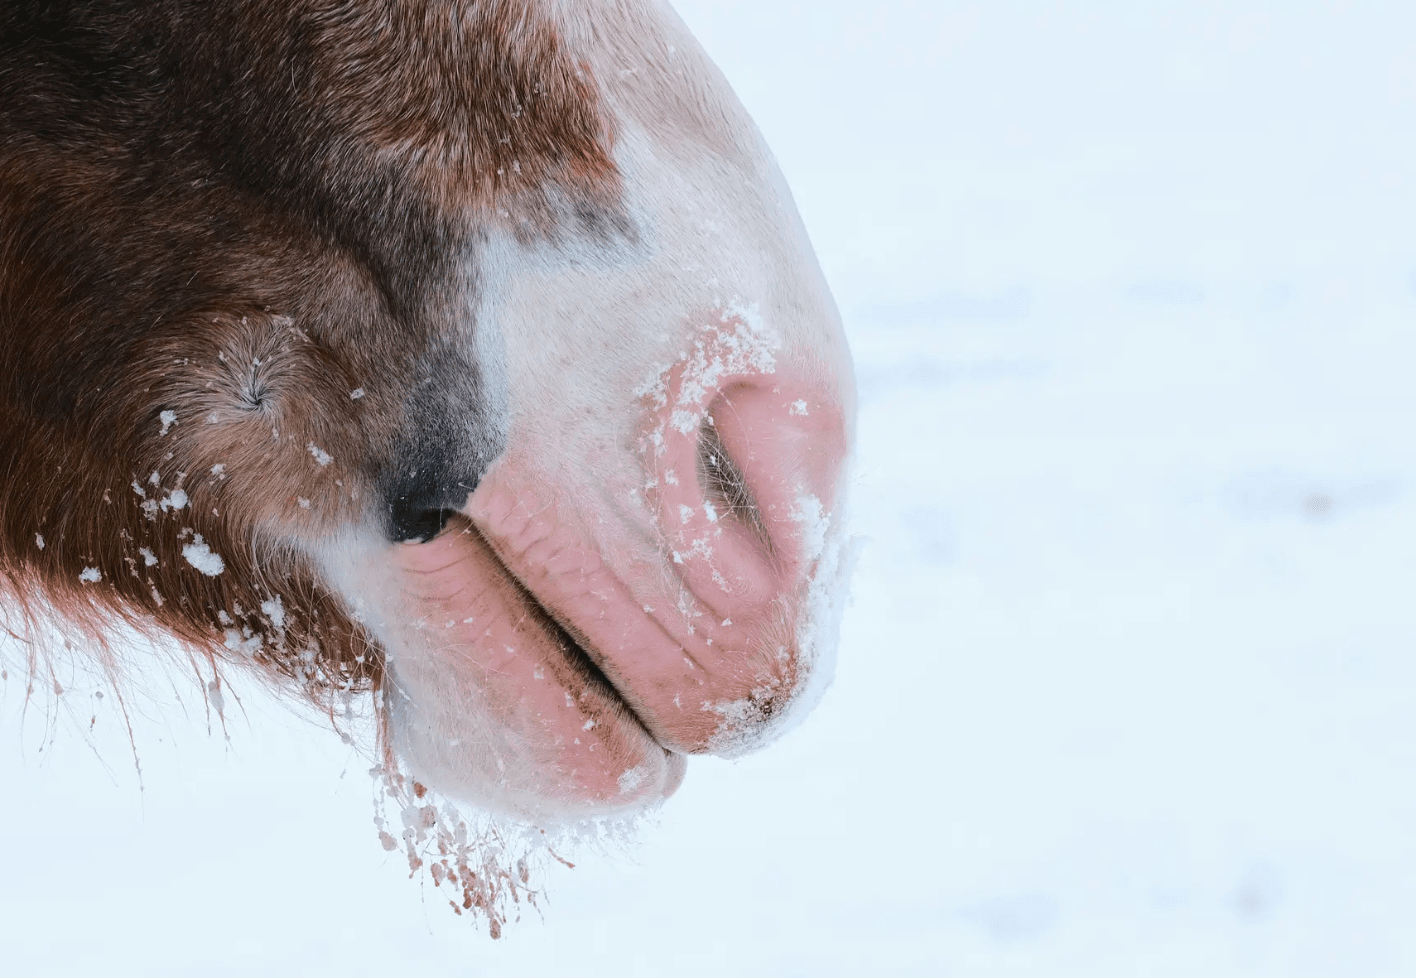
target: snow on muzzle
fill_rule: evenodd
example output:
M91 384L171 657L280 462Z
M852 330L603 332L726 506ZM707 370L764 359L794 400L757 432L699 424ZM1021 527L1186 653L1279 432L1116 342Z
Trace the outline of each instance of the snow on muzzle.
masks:
M769 357L743 355L726 329L667 372L646 396L641 446L642 486L631 488L641 526L565 509L562 499L537 475L533 452L511 452L489 471L463 511L517 579L574 640L657 743L675 752L735 754L756 746L780 726L793 702L812 682L816 652L802 641L821 602L815 582L827 554L831 515L846 452L844 411L828 385L795 380Z

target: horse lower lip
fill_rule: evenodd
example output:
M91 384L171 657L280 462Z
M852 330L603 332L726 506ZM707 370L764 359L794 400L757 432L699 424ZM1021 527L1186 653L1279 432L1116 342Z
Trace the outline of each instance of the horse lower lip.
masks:
M478 530L463 516L456 514L447 521L443 532L432 539L451 533L475 535L504 572L520 597L535 609L541 619L538 624L550 635L580 676L605 696L614 700L617 706L652 739L658 741L624 694L597 664L594 657L566 623L560 621L514 573L487 543Z
M451 518L447 531L424 545L394 547L403 611L398 621L383 625L395 700L395 734L402 754L433 785L474 785L490 776L494 784L491 795L468 795L468 800L523 813L559 804L571 810L612 811L663 796L677 780L671 759L640 717L579 642L505 566L474 526L461 515Z

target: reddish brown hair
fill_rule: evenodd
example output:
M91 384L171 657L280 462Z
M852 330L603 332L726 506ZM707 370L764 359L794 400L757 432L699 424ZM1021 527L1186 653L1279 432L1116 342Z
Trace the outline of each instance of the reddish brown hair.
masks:
M149 631L166 631L213 656L257 664L320 699L329 689L375 687L381 677L381 655L315 573L307 542L374 511L414 419L408 393L424 383L450 319L467 315L481 228L498 223L523 236L553 234L564 221L614 223L620 184L610 155L613 139L588 68L574 60L531 0L72 0L68 3L9 0L0 11L0 472L0 571L14 600L43 600L97 634L115 615Z

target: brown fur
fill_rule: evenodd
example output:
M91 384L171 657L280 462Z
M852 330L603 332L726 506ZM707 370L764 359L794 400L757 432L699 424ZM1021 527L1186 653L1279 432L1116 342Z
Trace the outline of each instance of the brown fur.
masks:
M485 226L500 224L523 236L555 234L561 222L614 225L619 182L610 154L613 139L587 66L573 62L531 0L75 0L53 3L7 0L0 14L0 473L0 570L15 601L40 599L97 633L115 615L151 632L165 631L226 660L258 665L321 700L329 690L378 686L380 653L319 580L300 541L375 511L413 424L409 392L423 382L451 322L463 330L477 282L466 261ZM225 563L217 576L203 574L182 555L198 539Z

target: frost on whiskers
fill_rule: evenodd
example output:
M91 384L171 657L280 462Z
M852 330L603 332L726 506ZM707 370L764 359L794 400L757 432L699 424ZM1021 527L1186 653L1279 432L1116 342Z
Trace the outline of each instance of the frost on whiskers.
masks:
M795 657L783 646L776 651L780 672L759 677L759 683L746 697L733 701L703 704L703 710L718 713L722 720L708 742L709 751L724 756L739 756L760 747L793 729L818 705L834 675L841 619L849 593L849 580L863 543L862 538L846 536L845 501L838 502L834 516L825 515L818 498L803 494L792 511L791 518L802 526L803 548L816 567L808 581L800 619L795 624Z
M523 906L538 910L544 893L531 883L556 863L572 869L575 865L557 852L567 847L624 848L632 844L637 827L636 821L589 820L550 829L508 821L484 812L467 812L407 775L389 752L382 763L369 771L376 784L375 819L380 843L387 852L399 852L408 862L410 879L421 875L447 898L451 910L474 921L485 920L491 937L498 940L507 924L519 921Z
M485 918L492 939L499 938L509 919L519 920L522 903L537 908L538 892L530 887L530 851L516 854L491 819L470 819L399 770L395 761L389 760L369 772L376 782L375 823L384 850L401 852L408 860L410 880L423 871L437 889L447 886L448 903L456 914Z

